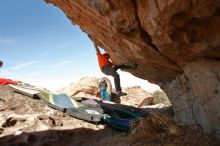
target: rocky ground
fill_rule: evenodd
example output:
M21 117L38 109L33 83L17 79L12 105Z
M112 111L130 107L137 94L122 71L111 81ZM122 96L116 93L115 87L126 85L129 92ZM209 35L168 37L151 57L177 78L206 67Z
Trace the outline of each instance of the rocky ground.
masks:
M100 144L98 145L110 144L118 140L114 138L115 136L120 137L126 134L124 133L117 132L104 125L98 125L92 124L76 119L65 114L59 111L53 109L44 104L41 100L31 98L15 93L7 87L0 87L0 124L1 126L0 145L8 145L12 144L17 145L19 144L24 145L89 145L93 145Z
M166 108L161 107L160 109L147 107L145 108L135 108L140 110L145 117L141 120L140 125L136 127L129 132L129 133L117 131L106 125L97 125L76 119L66 114L51 108L44 104L41 100L31 98L20 94L14 93L9 87L5 86L0 88L0 145L3 146L31 145L38 146L45 146L50 145L61 146L65 145L70 146L104 146L102 145L111 146L130 146L136 145L140 146L145 145L153 146L168 145L172 146L177 145L202 145L206 146L213 142L212 137L204 136L188 127L181 125L177 126L172 119L172 115L166 106ZM160 111L166 111L161 114L157 113ZM148 113L151 111L155 111L156 113ZM126 106L121 104L120 106ZM193 136L194 140L191 140Z

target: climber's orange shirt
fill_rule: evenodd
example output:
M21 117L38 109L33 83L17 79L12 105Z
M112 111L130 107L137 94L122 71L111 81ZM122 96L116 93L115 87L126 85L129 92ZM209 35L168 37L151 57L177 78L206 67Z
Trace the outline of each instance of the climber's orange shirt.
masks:
M112 66L112 63L106 58L107 57L101 54L102 53L97 52L97 54L99 65L101 69L105 66L108 65Z

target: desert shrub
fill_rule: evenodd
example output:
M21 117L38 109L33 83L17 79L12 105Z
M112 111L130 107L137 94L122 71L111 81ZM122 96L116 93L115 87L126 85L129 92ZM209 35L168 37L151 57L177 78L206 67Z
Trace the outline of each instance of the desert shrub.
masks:
M165 92L161 90L158 90L153 93L154 98L153 103L156 104L162 103L165 104L171 104Z

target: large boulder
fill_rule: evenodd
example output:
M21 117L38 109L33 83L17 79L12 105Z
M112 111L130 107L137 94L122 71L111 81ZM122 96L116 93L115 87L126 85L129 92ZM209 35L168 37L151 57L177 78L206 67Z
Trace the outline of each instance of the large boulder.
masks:
M136 86L127 88L124 90L127 94L126 96L122 96L121 99L122 103L126 103L133 106L142 107L144 106L153 104L153 100L154 98L152 94L147 92L144 90L139 86Z
M136 76L162 86L172 86L168 88L179 89L175 91L164 88L171 99L172 104L181 109L188 107L189 112L193 108L199 112L193 112L194 118L188 118L189 113L184 114L187 116L181 115L185 112L176 112L179 121L183 121L191 124L195 123L200 124L204 131L211 132L217 130L217 133L220 137L219 124L219 108L215 106L204 107L202 100L206 99L216 104L220 102L216 96L220 97L215 92L213 85L219 84L219 71L218 67L220 56L220 1L218 0L126 0L50 0L45 0L46 2L51 3L63 10L67 17L71 20L73 24L79 25L81 29L89 35L94 35L97 41L98 45L111 55L112 61L116 64L131 62L136 62L139 68L135 70L125 70ZM197 100L196 105L192 106L190 99ZM212 115L213 121L209 120L207 115ZM195 77L196 74L204 74L199 78ZM182 76L186 76L188 80L182 79ZM198 64L197 60L205 60ZM182 100L173 100L174 97ZM203 71L208 71L205 75ZM210 68L208 69L207 62Z
M78 81L71 84L66 87L63 88L58 91L58 92L65 93L70 96L75 97L94 97L99 98L100 96L99 85L99 81L100 83L101 78L91 77L83 77ZM112 85L109 79L105 77L104 76L105 82L106 80L108 86L107 90L110 95L111 95L112 89Z
M218 48L220 45L220 29L218 29L220 24L220 18L219 14L220 0L169 0L167 1L147 0L86 0L45 0L46 2L51 3L63 10L68 18L75 24L79 25L83 31L90 35L94 35L97 40L98 45L111 55L113 62L117 64L131 62L137 62L139 66L138 70L128 71L137 76L155 83L161 82L164 83L172 80L176 78L176 76L184 72L184 66L190 62L199 58L220 58L220 52Z

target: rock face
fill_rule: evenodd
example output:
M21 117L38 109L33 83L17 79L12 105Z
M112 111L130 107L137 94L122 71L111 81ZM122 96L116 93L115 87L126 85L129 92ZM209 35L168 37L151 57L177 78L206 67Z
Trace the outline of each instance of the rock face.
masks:
M205 131L209 132L216 128L219 132L219 125L216 120L220 123L219 110L216 106L209 106L203 103L209 103L220 104L218 99L219 95L215 91L217 87L213 87L219 83L219 70L218 70L220 55L220 0L169 0L165 1L161 0L79 0L45 0L46 2L51 3L63 10L68 18L75 24L79 25L83 31L90 35L94 35L97 40L99 46L111 55L112 61L117 64L131 62L135 62L139 65L137 70L127 70L134 75L160 85L166 85L164 89L169 96L174 106L179 105L176 110L176 115L180 121L184 121L192 123L196 122L200 124ZM191 112L187 112L184 117L182 112L178 112L178 108L183 109L189 107L188 111L196 110L194 118L188 118L192 116ZM207 115L211 115L215 120L211 121ZM193 107L190 100L195 101ZM198 73L202 76L196 77ZM198 63L198 59L203 61ZM182 100L172 100L177 98ZM171 92L169 88L173 89ZM207 71L205 74L203 71Z
M200 126L204 132L211 132L216 131L218 136L220 133L220 112L219 108L220 102L220 63L216 61L197 61L187 65L184 70L184 75L180 76L174 81L163 86L163 87L167 92L173 105L177 120L186 123L190 123L188 124L194 123L200 125Z

